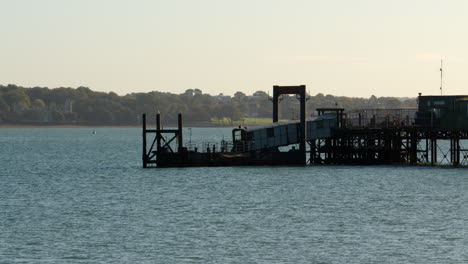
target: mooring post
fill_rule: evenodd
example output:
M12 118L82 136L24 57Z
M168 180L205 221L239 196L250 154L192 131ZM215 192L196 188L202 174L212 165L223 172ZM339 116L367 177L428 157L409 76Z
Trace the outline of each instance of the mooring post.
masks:
M143 168L147 168L147 152L146 131L146 114L143 114L142 117L142 133L143 139L142 154Z
M182 115L180 112L178 115L178 150L180 153L183 146L182 123Z

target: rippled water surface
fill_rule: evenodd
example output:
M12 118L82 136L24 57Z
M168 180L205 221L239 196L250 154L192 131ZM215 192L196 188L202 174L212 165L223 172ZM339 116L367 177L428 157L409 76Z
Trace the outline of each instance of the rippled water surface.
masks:
M0 129L0 263L468 263L468 169L375 166L371 167L334 166L330 167L270 167L147 169L141 169L141 129L99 128L94 136L91 128L69 129ZM230 138L229 129L197 129L193 128L192 140L216 138Z

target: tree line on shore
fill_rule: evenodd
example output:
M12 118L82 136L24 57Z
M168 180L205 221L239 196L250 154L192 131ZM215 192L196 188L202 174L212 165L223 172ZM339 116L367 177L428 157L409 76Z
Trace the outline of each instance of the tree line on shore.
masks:
M241 92L237 92L232 96L204 94L200 89L187 89L184 93L178 94L154 91L145 93L131 93L121 96L113 92L108 93L93 91L87 87L69 88L62 87L50 89L46 87L40 87L26 88L10 84L0 86L0 124L19 124L56 125L65 124L88 125L141 125L141 113L148 113L150 123L154 121L153 115L159 111L162 115L164 123L173 124L177 123L177 114L182 112L185 124L210 126L214 120L227 120L226 126L234 123L241 123L248 118L270 118L272 114L272 103L267 93L260 91L247 95ZM391 97L377 97L373 95L368 98L361 98L327 95L319 93L314 96L310 96L307 101L307 108L309 112L321 107L341 107L347 110L358 109L370 109L379 108L388 109L416 107L416 98L402 99ZM282 96L280 103L280 119L298 119L299 101L293 96Z

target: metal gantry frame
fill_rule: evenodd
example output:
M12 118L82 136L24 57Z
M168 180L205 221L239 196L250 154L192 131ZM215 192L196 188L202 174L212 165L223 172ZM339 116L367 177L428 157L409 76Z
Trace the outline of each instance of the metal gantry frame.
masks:
M306 85L294 86L279 86L275 85L273 88L273 99L272 97L273 105L273 123L277 123L279 120L279 99L281 95L286 94L292 94L299 95L300 105L300 118L299 141L299 150L301 153L301 158L303 161L303 165L306 165L307 162L306 157L306 99L307 101L306 94Z

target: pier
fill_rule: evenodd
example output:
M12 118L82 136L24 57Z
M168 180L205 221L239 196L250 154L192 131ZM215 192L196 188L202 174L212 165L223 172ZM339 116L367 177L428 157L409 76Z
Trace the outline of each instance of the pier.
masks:
M223 140L217 144L208 145L199 149L184 145L182 130L183 126L182 115L178 115L178 128L166 129L162 128L160 112L156 114L156 129L147 129L146 116L143 113L143 151L142 155L143 167L247 166L359 165L416 165L464 167L468 166L468 115L468 96L418 96L418 109L360 109L347 112L342 108L333 107L316 109L317 116L307 121L306 100L306 86L273 86L273 111L272 124L265 127L248 129L240 127L232 129L232 141ZM300 121L281 123L278 115L279 99L282 94L295 94L300 102Z
M468 140L468 130L432 128L400 127L402 128L382 128L342 129L335 130L332 136L325 138L319 138L309 141L310 147L310 164L375 165L445 165L457 167L468 165L468 149L463 147L460 143L464 140Z

